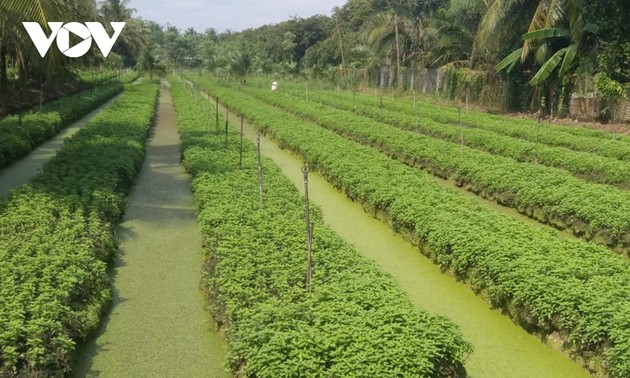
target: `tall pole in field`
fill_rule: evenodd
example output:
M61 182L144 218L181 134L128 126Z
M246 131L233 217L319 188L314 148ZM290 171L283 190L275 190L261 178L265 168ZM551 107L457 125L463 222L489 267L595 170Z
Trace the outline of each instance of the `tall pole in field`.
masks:
M219 99L217 96L216 100L216 104L215 109L216 110L215 115L215 122L216 132L218 135L219 131Z
M240 145L239 164L239 168L242 169L243 167L243 162L242 164L243 158L243 131L244 117L242 113L240 115Z
M383 115L383 96L381 93L380 100L380 115L382 121Z
M309 196L308 191L308 175L309 171L308 166L302 166L302 172L304 176L305 200L305 215L306 231L307 253L306 281L306 289L310 289L312 277L312 226L310 220Z
M260 206L264 208L263 183L262 160L261 157L260 136L260 132L258 131L257 131L256 138L257 143L258 165L258 174L259 194Z
M228 146L228 126L229 122L228 120L229 114L229 110L226 109L225 127L225 147L227 150Z
M208 128L209 130L211 126L212 127L210 122L212 122L212 104L211 106L210 101L208 101Z
M412 89L413 97L413 107L415 119L415 131L418 132L418 118L417 107L416 98L415 89Z
M461 120L461 105L458 104L457 108L458 112L458 120L460 131L460 141L462 148L464 145L464 141L463 130Z
M542 113L542 109L540 109L538 113L538 119L536 131L535 150L535 164L538 164L539 152L539 137L541 122Z

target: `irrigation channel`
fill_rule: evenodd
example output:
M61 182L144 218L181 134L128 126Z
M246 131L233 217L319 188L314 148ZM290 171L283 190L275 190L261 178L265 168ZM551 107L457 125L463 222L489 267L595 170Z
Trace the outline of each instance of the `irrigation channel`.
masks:
M388 226L366 214L360 205L351 201L314 171L309 178L309 199L322 209L325 222L355 247L364 256L374 261L385 271L394 276L403 290L407 293L414 304L427 311L448 317L460 327L465 338L473 345L474 351L465 365L470 377L587 377L588 375L582 368L560 352L544 344L537 338L516 325L499 311L491 309L488 304L463 284L442 273L438 267ZM261 153L274 161L304 195L302 167L303 161L288 151L282 149L269 137L261 136ZM254 143L256 139L255 126L246 121L244 125L244 135ZM239 120L236 115L230 113L229 122L233 127L240 127ZM220 105L220 111L225 115L226 109Z
M170 91L162 87L159 99L157 119L148 141L146 158L137 182L130 195L124 220L118 230L120 254L112 271L112 278L115 292L113 306L96 338L83 346L75 371L75 376L126 377L228 377L224 367L224 343L205 310L205 303L199 287L202 261L201 250L201 237L196 219L194 202L190 188L190 178L180 164L180 143Z
M4 196L8 195L10 191L28 182L35 177L44 164L53 157L62 146L64 140L72 136L100 112L110 106L121 95L117 95L100 106L82 118L62 130L56 135L19 160L1 170L0 171L0 196Z

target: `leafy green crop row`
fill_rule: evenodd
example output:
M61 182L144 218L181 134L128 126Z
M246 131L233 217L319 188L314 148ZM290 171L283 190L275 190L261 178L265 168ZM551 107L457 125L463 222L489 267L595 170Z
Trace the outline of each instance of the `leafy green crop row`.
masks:
M40 113L38 108L22 116L18 115L10 116L0 121L0 168L8 165L32 151L36 147L56 134L65 127L84 116L123 90L123 85L117 81L113 81L100 86L97 90L90 89L77 94L61 98L45 105ZM133 80L138 75L131 73L123 76L122 81L124 82Z
M351 112L319 106L303 100L279 95L270 96L267 91L241 88L245 92L253 94L264 101L277 105L355 141L375 147L386 154L412 166L420 166L441 177L450 178L462 186L489 199L514 208L527 215L559 228L572 230L574 234L588 240L593 240L627 254L630 250L630 193L613 187L584 182L564 171L553 168L517 162L511 159L494 155L440 140L386 126L374 120L356 115Z
M565 132L555 125L549 126L543 124L541 131L537 137L536 122L528 121L519 122L512 118L499 117L477 112L469 112L461 111L461 121L465 125L533 142L538 138L539 142L546 145L564 147L572 150L585 152L625 161L630 161L630 144L623 140L612 140L612 134L607 138L589 136L590 132L582 132L586 135L576 135L577 132L571 133ZM419 113L440 123L453 124L458 124L459 120L457 109L433 106L422 102L418 109ZM413 115L413 102L383 96L383 105L388 109ZM380 97L364 94L357 94L357 99L362 102L374 106L380 106Z
M392 278L364 259L323 223L319 211L315 211L311 219L314 223L314 261L312 290L304 288L306 262L303 200L297 190L270 160L264 159L265 207L259 207L257 179L257 160L255 147L248 141L244 147L244 169L238 169L238 135L234 132L229 133L230 147L225 150L223 133L216 134L207 125L208 103L194 102L189 92L172 79L175 105L183 142L184 163L194 177L193 188L199 208L199 214L207 255L204 283L216 319L227 327L230 368L238 376L261 377L316 376L359 376L374 377L397 376L464 376L462 364L470 349L453 324L444 318L416 311Z
M487 130L459 125L457 118L451 123L439 122L425 114L422 110L418 111L418 123L416 128L416 119L413 113L408 109L395 111L385 107L381 113L379 104L359 102L357 108L357 113L403 129L417 131L425 135L457 143L463 142L466 146L514 159L520 162L536 162L540 164L566 170L578 177L593 182L613 185L626 189L630 189L630 162L622 161L562 147L553 147L541 143L537 146L535 141L528 141L499 134ZM354 102L351 96L331 91L317 91L311 94L311 99L317 99L324 104L349 111L354 111ZM549 132L548 127L543 125L541 132L545 133Z
M132 87L108 108L100 113L75 135L64 142L62 149L46 165L32 183L16 190L1 204L0 227L0 376L60 376L70 369L70 359L77 341L83 339L97 327L103 309L111 297L111 287L106 272L107 263L115 254L114 224L120 220L124 210L125 195L144 159L144 142L153 118L158 85L146 84Z
M405 230L413 241L440 266L465 280L494 306L499 307L530 332L546 335L554 334L562 339L566 348L603 366L610 377L628 377L630 373L630 263L604 248L588 242L565 240L555 234L496 213L481 206L475 201L445 188L417 170L392 160L370 148L342 138L330 131L274 108L248 95L218 85L211 79L194 79L236 112L240 112L274 137L278 142L301 156L335 185L376 215L386 217L396 229Z
M501 127L514 127L524 129L535 129L537 125L537 120L493 114L472 110L462 109L462 121L468 126L484 126L480 123L492 123ZM596 138L601 140L600 144L611 140L613 136L612 132L608 130L579 127L572 125L554 123L548 127L545 121L543 127L547 128L551 133L567 137L575 136L589 138ZM458 122L459 116L457 108L453 106L436 105L422 100L426 95L419 94L417 103L420 115L427 116L436 121L454 124ZM399 110L413 115L413 96L408 96L392 98L388 96L383 96L383 102L388 109L394 107ZM370 103L374 105L380 104L379 96L358 92L357 97L358 103ZM304 97L305 87L300 83L295 83L288 81L281 85L291 87L289 91L291 95L298 94ZM630 143L630 137L627 133L623 135L616 134L615 139L619 142ZM320 86L309 83L308 90L311 95L321 90ZM268 80L249 80L263 86L267 86ZM336 91L337 94L343 95L343 92ZM351 98L351 93L344 96Z

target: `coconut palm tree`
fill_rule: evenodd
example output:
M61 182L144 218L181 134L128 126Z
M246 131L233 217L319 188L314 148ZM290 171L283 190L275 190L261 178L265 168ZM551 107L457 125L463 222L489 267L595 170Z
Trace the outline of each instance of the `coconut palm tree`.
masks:
M130 2L129 0L106 0L101 3L100 8L100 13L105 20L110 21L125 21L132 18L133 14L136 10L133 8L129 8L128 6Z
M52 0L44 1L22 0L0 0L0 82L5 86L7 82L6 71L6 61L8 53L13 55L21 73L20 77L31 76L48 77L61 75L66 72L67 59L56 49L51 49L44 59L40 56L21 23L26 22L37 22L42 26L45 32L51 33L47 23L52 21L67 22L94 18L95 12L95 3L91 0Z
M125 64L132 67L136 62L136 56L139 56L146 49L146 34L143 22L138 19L134 19L133 15L136 10L133 8L129 8L129 0L105 0L100 3L99 13L102 19L106 24L110 22L126 22L125 28L113 47L112 51L123 57Z
M375 15L363 25L367 44L374 49L377 56L386 57L392 62L396 61L396 83L398 90L402 89L402 67L407 66L413 61L424 61L427 55L430 37L425 26L426 20L432 16L432 8L428 6L424 8L419 6L419 9L412 8L405 2L399 0L393 2L390 10Z
M160 75L165 73L166 69L164 65L160 64L152 51L148 49L145 49L139 59L137 66L139 72L148 74L151 82L153 79L153 75L156 74Z
M400 19L396 12L386 12L377 14L370 20L367 23L365 34L368 45L373 49L377 56L388 57L390 61L396 61L396 70L397 88L402 89L401 45L406 43L408 35L402 29ZM406 39L401 44L401 38Z

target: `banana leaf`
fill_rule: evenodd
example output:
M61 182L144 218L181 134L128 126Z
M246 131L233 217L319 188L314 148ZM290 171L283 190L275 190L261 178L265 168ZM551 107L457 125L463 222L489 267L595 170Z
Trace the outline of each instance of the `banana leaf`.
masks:
M508 72L512 70L512 69L520 60L523 48L519 48L511 53L494 67L497 73L507 68Z
M534 77L530 80L530 84L537 85L545 81L558 66L560 63L563 57L568 51L570 47L566 47L559 50L548 60L544 63Z
M558 37L569 37L569 32L567 29L549 28L543 28L545 29L540 29L530 32L526 33L522 35L523 40L534 40L551 38Z

